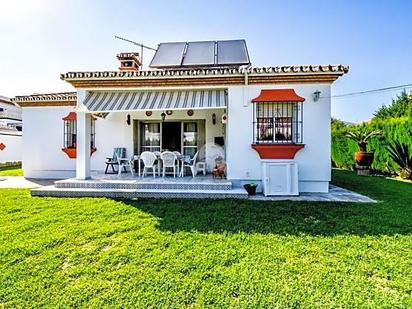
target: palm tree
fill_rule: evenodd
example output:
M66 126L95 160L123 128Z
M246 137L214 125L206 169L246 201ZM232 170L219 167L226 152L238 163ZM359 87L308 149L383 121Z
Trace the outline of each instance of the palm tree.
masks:
M359 130L357 131L345 132L345 136L355 141L359 147L359 151L363 152L367 152L367 146L368 142L371 138L380 136L384 133L380 130L374 130L370 131Z

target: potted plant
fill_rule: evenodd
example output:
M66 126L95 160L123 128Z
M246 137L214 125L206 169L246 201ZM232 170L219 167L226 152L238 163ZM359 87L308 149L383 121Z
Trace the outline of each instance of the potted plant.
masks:
M355 152L355 160L358 166L363 166L370 167L374 159L374 152L368 152L367 149L368 141L374 137L381 136L382 132L379 130L374 130L368 131L360 129L359 130L345 133L345 136L355 141L358 145L359 151Z
M250 184L245 184L244 187L248 194L249 195L256 195L256 191L257 185L256 183L248 183Z

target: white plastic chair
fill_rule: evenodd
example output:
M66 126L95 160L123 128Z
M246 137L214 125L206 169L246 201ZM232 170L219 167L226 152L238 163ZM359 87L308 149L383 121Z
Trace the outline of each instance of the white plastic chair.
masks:
M197 162L198 154L199 156L199 151L197 151L192 159L191 158L189 162L183 162L183 169L186 167L190 168L192 175L192 177L195 177L199 171L202 171L205 176L206 174L206 166L205 162Z
M181 156L181 153L178 151L174 151L172 152L176 155L177 159L176 163L177 165L177 175L180 175L180 163L181 163L179 159L179 156ZM182 164L182 170L183 168L183 162Z
M156 163L158 170L158 174L160 177L161 165L161 152L159 151L154 151L153 153L156 155L157 159L157 165Z
M134 156L133 156L129 159L120 157L121 154L116 152L115 151L115 156L116 156L119 168L118 169L118 176L120 176L123 168L127 173L127 168L129 168L132 175L133 177L134 175L134 170L133 172L134 166Z
M105 164L106 164L105 173L106 175L108 172L109 165L111 168L114 175L116 172L114 168L114 165L118 165L118 156L122 158L124 158L126 154L126 148L122 147L116 147L118 148L114 148L114 151L112 157L106 157Z
M175 153L168 151L166 151L161 154L162 164L163 168L162 169L162 173L163 177L165 177L166 169L169 168L173 168L173 176L176 177L176 163L177 157Z
M153 175L154 179L155 178L156 170L156 166L154 165L156 161L156 156L153 152L145 151L144 152L140 154L140 158L143 162L144 168L143 166L143 170L142 177L144 177L146 172L149 170L147 169L152 169Z

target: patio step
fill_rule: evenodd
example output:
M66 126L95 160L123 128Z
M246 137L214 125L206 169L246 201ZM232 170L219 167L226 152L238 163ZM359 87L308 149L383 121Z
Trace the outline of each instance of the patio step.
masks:
M222 199L226 198L247 199L248 197L247 192L242 188L233 188L229 190L196 190L188 189L184 190L178 189L112 189L102 188L98 189L94 188L58 188L52 185L53 186L46 186L31 190L31 196L66 197L97 197L120 198L199 198Z
M225 180L202 180L196 181L196 179L191 181L173 180L165 180L161 179L157 180L146 180L142 179L136 180L114 180L96 179L86 180L67 179L65 180L55 181L55 187L63 189L115 189L138 190L179 190L183 191L192 190L232 190L232 182Z

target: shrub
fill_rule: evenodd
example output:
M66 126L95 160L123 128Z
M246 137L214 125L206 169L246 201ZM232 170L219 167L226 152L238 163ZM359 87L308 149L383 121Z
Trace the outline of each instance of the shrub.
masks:
M399 176L406 179L412 179L412 154L408 145L404 143L400 143L399 141L394 141L388 145L388 151L390 156L394 162L398 165L399 169Z
M377 137L382 135L382 131L378 130L367 130L364 126L359 128L356 129L358 130L346 132L345 136L351 139L356 142L359 148L359 151L363 152L367 152L367 148L368 142L371 138Z
M375 158L371 169L384 173L393 173L399 169L398 165L393 160L389 153L387 145L395 141L408 145L409 149L412 149L412 138L409 131L412 129L412 119L408 117L380 120L375 120L365 124L345 127L337 130L332 130L332 145L331 154L333 165L340 168L351 168L355 165L354 154L357 150L357 143L345 137L346 132L353 132L362 127L371 130L379 130L384 133L381 137L376 136L369 139L368 144L369 149L373 150L375 154Z

